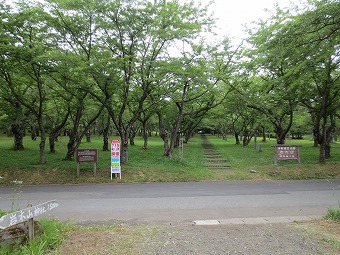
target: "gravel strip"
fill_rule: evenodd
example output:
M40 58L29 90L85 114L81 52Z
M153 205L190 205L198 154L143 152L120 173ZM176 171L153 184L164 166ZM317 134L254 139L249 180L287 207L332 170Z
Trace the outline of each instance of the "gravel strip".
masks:
M188 255L192 254L199 255L220 255L224 254L251 255L317 255L333 255L338 253L324 246L295 226L292 222L291 224L268 224L246 225L226 225L204 226L168 226L160 229L150 239L144 240L142 249L139 254L167 254L171 255L178 254Z

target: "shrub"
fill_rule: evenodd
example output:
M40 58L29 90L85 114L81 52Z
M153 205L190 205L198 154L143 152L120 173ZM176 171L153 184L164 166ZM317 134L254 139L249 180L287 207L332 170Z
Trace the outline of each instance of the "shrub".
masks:
M325 219L334 220L332 221L340 222L340 208L329 208L325 216Z

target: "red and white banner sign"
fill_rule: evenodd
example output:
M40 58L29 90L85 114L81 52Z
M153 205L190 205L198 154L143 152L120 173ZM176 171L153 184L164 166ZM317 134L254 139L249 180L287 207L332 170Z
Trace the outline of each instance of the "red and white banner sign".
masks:
M120 157L120 140L112 140L111 143L111 180L112 178L112 174L119 174L120 178L121 178L121 174Z

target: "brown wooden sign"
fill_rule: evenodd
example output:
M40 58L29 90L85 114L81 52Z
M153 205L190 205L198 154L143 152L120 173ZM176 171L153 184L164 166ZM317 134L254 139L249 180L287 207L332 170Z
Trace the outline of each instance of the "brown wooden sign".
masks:
M76 159L77 163L84 162L97 162L98 156L98 150L96 149L78 149L76 152Z
M76 152L77 171L77 177L79 177L80 173L80 163L87 162L93 162L94 164L94 176L96 176L96 165L98 158L98 150L96 149L78 149Z
M278 160L298 160L299 164L300 162L299 146L297 145L275 145L275 147L274 145L275 151L274 160L276 164Z

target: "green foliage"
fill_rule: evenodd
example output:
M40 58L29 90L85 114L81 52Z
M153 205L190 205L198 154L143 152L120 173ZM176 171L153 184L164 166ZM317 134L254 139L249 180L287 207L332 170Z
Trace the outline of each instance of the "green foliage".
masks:
M0 217L1 217L7 214L7 213L3 211L0 209Z
M53 219L42 219L40 222L43 228L43 233L39 235L35 236L35 238L30 242L21 246L17 247L0 247L0 253L4 255L32 255L30 254L38 255L42 255L47 254L51 252L57 248L62 242L66 236L65 235L66 231L74 227L69 224L61 223L60 221Z
M322 234L322 240L327 243L331 246L337 249L340 249L340 238L339 234L340 214L340 207L338 208L329 208L326 213L327 214L323 217L328 221L324 224L328 231ZM329 227L333 225L334 227L332 228Z
M324 218L326 219L335 221L340 223L340 208L329 208Z
M249 42L254 46L248 51L249 61L247 68L255 72L247 89L248 106L253 108L264 114L275 125L277 134L284 128L284 133L288 132L296 118L293 114L301 106L307 109L311 119L315 136L321 148L319 158L320 163L324 162L329 157L328 148L331 139L330 134L334 130L339 103L339 39L339 10L340 5L339 1L316 1L311 1L301 9L281 9L277 7L276 13L267 20L258 22L256 29L250 32Z
M11 149L11 138L1 137L0 142L0 156L3 160L0 166L0 184L13 185L12 181L16 180L21 181L23 185L33 184L74 183L100 183L123 182L186 181L226 180L255 179L299 179L340 178L338 167L340 163L340 146L337 142L332 144L333 155L324 166L317 164L319 147L314 147L310 136L304 136L304 140L287 140L287 143L300 145L301 159L301 165L294 161L279 161L276 166L273 159L274 153L273 146L276 140L270 139L264 144L259 136L256 141L262 144L262 152L258 152L252 140L248 146L236 145L234 137L229 134L224 141L222 137L207 135L208 140L231 167L227 169L215 169L205 168L207 164L200 136L195 134L184 147L184 158L181 162L178 158L178 148L176 148L172 159L163 157L164 150L162 139L158 136L150 136L147 149L142 149L144 143L142 137L136 137L134 146L130 146L129 155L130 159L128 164L122 166L122 180L116 179L110 181L110 152L101 150L102 146L102 137L91 137L91 142L87 143L84 139L79 148L87 148L98 149L97 177L93 177L93 163L80 163L80 177L76 178L76 162L63 160L66 150L67 140L64 136L62 143L56 143L56 153L50 153L46 155L46 164L42 166L36 159L36 143L28 138L24 140L26 149L22 151L15 151ZM254 169L258 173L249 173ZM110 139L117 139L117 137L110 137Z
M288 131L314 130L321 148L328 146L338 117L339 101L339 1L312 0L301 9L294 7L282 10L277 6L276 12L267 20L261 20L250 33L248 42L254 48L250 49L233 48L228 40L208 46L200 36L209 31L214 22L203 3L172 1L125 1L57 0L59 1L25 2L12 3L11 7L0 4L0 72L0 112L1 128L7 129L17 121L18 130L38 127L41 139L40 164L45 164L44 146L45 142L44 134L72 128L73 139L68 152L61 148L63 154L46 155L47 166L43 167L32 161L37 156L33 152L38 146L28 148L13 166L4 159L4 166L32 169L54 169L67 172L68 162L53 165L57 158L71 158L86 130L94 126L101 131L107 127L97 119L104 114L109 116L124 145L128 144L129 131L138 129L137 120L162 119L164 128L173 144L179 130L184 133L186 141L197 127L209 127L220 133L256 130L275 130L281 143ZM128 162L128 156L136 153L127 153L127 147L122 152L122 161ZM152 131L156 130L157 121L153 121ZM323 161L329 157L324 149ZM21 141L18 131L17 142Z

